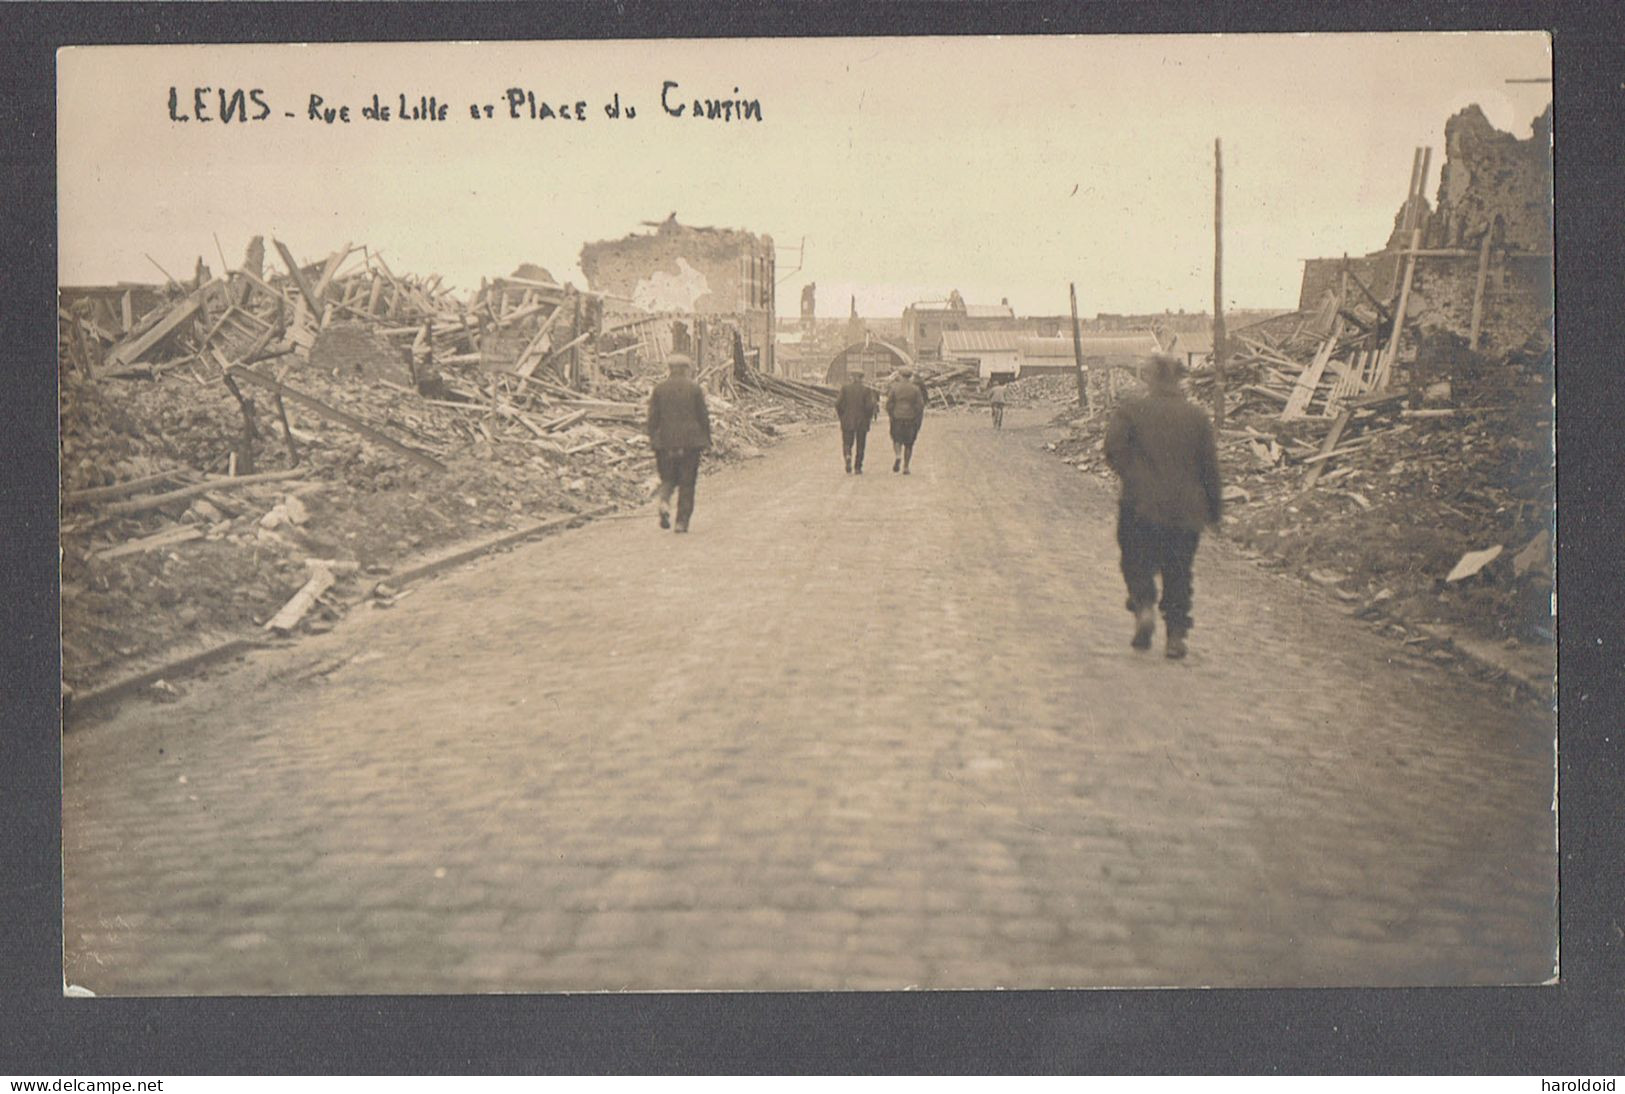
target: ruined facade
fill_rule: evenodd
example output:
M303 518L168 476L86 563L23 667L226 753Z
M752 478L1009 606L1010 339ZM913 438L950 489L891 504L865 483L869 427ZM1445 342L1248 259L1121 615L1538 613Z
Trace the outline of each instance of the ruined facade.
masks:
M650 313L687 313L706 318L705 328L716 333L730 327L739 333L744 353L765 371L774 371L775 269L773 238L735 229L697 228L679 224L673 213L651 233L634 234L618 240L589 243L581 249L580 265L592 291L617 296ZM731 338L714 337L707 342L707 354L728 344Z
M1522 140L1494 128L1476 104L1457 113L1445 126L1445 153L1435 200L1420 204L1421 243L1406 311L1406 323L1425 335L1443 331L1470 340L1478 312L1478 348L1490 354L1516 350L1553 311L1551 107L1533 122L1533 136ZM1347 260L1347 271L1381 300L1392 305L1402 279L1409 236L1402 207L1384 250ZM1306 260L1298 307L1305 312L1319 307L1329 291L1353 301L1362 295L1345 281L1343 257Z

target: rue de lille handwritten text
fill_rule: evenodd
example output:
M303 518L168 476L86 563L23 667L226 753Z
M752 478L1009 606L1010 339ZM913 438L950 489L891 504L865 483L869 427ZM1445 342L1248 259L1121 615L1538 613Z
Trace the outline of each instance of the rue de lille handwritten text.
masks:
M280 116L328 125L342 125L354 122L446 122L455 118L586 122L596 113L589 101L550 99L524 87L509 87L493 102L475 102L456 109L437 95L401 92L383 96L375 93L355 111L349 103L332 102L323 94L311 92L300 110L274 109L264 88L196 86L187 88L169 87L168 106L170 122L252 124ZM683 91L677 81L664 80L659 94L659 116L726 122L764 121L760 99L740 97L740 88L733 87L733 98L692 97ZM602 114L610 120L631 120L640 116L639 109L616 92L612 99L601 104Z

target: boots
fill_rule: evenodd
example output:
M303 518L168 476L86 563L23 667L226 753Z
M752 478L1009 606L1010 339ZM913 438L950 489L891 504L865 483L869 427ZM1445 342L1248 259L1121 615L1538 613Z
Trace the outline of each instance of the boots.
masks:
M1135 610L1135 631L1131 643L1132 648L1139 650L1147 650L1151 647L1156 625L1155 605L1145 605Z
M1175 628L1171 627L1167 629L1165 654L1168 659L1182 659L1187 655L1186 632L1183 628Z
M853 471L853 464L850 456L845 457L845 470L847 474L851 474Z

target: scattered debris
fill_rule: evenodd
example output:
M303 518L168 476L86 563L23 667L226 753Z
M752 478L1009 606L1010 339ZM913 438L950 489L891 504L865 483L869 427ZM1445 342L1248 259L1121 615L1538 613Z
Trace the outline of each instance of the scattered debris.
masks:
M1486 549L1468 552L1460 558L1445 579L1446 583L1451 583L1464 580L1478 574L1488 564L1501 556L1504 550L1504 546L1496 545Z
M256 237L239 268L184 284L65 288L60 293L62 529L64 677L89 690L174 647L237 635L251 622L269 620L310 584L306 558L321 559L337 595L362 572L388 572L400 561L549 517L646 502L654 469L642 422L649 391L664 375L674 316L617 306L614 324L605 323L605 297L554 282L533 266L460 297L437 278L395 272L376 251L346 244L319 262L303 264L285 244L271 241L281 269L265 266L266 244ZM801 420L828 418L834 393L731 361L700 377L711 393L714 460L748 459ZM727 320L687 321L716 348L729 340ZM304 630L332 622L305 604Z

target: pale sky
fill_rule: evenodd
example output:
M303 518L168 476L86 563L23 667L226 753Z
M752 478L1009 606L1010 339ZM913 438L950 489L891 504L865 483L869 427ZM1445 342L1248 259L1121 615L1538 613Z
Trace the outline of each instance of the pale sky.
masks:
M69 284L162 280L144 254L184 279L199 255L218 273L215 234L235 267L251 235L282 238L303 261L317 261L347 242L372 246L399 272L436 273L465 290L528 261L584 285L576 260L583 242L635 233L675 211L683 224L736 227L773 235L778 247L780 314L796 315L802 284L817 281L819 314L844 317L852 294L862 315L886 316L957 287L972 304L1008 298L1019 314L1064 313L1072 280L1084 314L1212 307L1213 138L1223 138L1226 306L1294 307L1303 258L1379 249L1404 198L1414 146L1434 146L1428 196L1436 191L1446 119L1471 102L1520 138L1550 99L1550 85L1504 82L1552 74L1544 33L1466 33L1058 37L86 47L59 53L60 280ZM170 87L186 115L200 86L218 114L218 88L260 88L271 116L249 124L170 120ZM758 99L763 120L730 123L669 117L660 107L662 81L678 81L674 98ZM550 104L587 102L587 121L508 119L507 89L524 88ZM385 106L432 96L450 108L445 122L362 119L375 92ZM308 121L309 94L351 109L350 124ZM603 107L617 93L638 117L610 120ZM472 120L469 104L494 104L496 118Z

